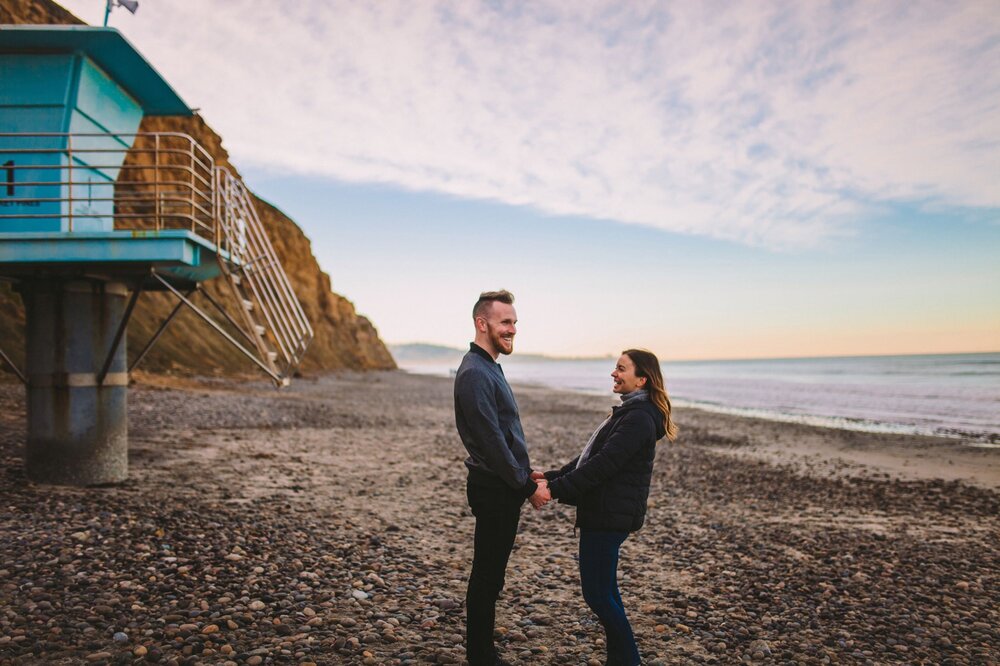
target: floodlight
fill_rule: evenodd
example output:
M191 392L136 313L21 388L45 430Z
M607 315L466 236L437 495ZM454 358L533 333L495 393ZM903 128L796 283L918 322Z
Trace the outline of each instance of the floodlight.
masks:
M104 19L104 26L107 26L110 13L115 6L123 7L133 14L137 11L138 5L138 0L107 0L106 5L106 9Z

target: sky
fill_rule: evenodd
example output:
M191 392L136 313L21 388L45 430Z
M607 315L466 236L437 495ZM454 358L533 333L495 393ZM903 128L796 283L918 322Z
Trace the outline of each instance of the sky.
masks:
M222 137L232 160L254 191L292 217L311 240L321 266L388 343L427 342L462 348L473 335L470 308L482 289L513 290L519 318L517 351L569 356L609 355L627 347L648 347L667 359L693 359L1000 351L1000 11L994 2L680 2L612 1L454 2L406 1L297 3L256 0L141 2L136 15L117 8L110 20ZM92 25L103 21L104 0L68 0L62 4Z

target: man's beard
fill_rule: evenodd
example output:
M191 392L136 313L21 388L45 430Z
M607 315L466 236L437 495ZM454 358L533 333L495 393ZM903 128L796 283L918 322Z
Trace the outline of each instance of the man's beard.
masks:
M499 354L508 355L513 351L513 340L511 340L511 345L509 350L499 334L491 327L489 329L490 341L494 348Z

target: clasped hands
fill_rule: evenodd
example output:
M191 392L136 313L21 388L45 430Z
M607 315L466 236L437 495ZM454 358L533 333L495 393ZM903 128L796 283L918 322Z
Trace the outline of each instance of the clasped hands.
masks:
M548 487L548 482L542 472L532 472L530 478L534 480L538 486L535 492L530 496L529 500L536 511L552 500L551 492Z

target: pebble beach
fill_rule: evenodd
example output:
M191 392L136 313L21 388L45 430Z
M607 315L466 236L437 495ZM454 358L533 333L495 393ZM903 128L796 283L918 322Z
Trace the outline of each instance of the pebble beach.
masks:
M298 379L280 392L261 381L174 379L141 375L129 396L130 478L120 485L85 489L37 485L24 476L25 399L22 385L0 383L0 664L462 664L463 603L474 523L465 501L464 451L455 433L450 380L395 372L336 374ZM620 586L646 664L1000 664L1000 450L944 439L854 432L677 409L679 441L659 445L646 526L623 545ZM498 639L504 657L512 663L602 665L601 631L580 596L572 508L553 503L536 512L526 505L498 611ZM614 399L515 386L534 467L548 470L574 457Z

